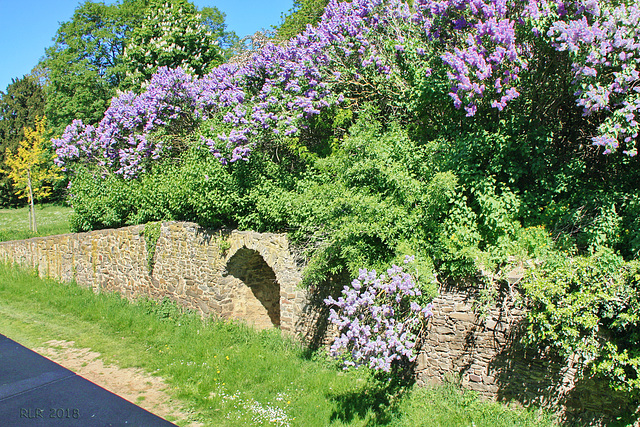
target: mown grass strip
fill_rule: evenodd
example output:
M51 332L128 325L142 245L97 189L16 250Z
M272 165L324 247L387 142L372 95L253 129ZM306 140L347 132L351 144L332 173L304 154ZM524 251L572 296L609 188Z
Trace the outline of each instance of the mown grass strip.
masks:
M4 241L24 239L35 237L62 234L71 232L69 218L73 208L57 205L49 204L45 205L36 206L36 218L38 226L38 233L34 233L29 230L29 211L28 207L8 209L0 209L0 241Z
M28 346L37 346L51 339L74 340L77 346L90 348L101 353L106 362L114 362L123 367L135 366L164 377L171 386L173 394L191 408L200 422L213 426L279 425L320 426L328 425L471 426L547 426L552 424L550 417L531 411L512 409L500 404L480 402L470 393L462 393L453 386L424 389L411 388L392 405L382 387L364 372L344 372L323 357L306 358L302 345L275 330L259 332L239 323L205 320L192 313L185 313L172 303L143 300L133 304L113 294L96 294L74 284L62 284L52 280L43 280L28 272L0 264L0 332Z

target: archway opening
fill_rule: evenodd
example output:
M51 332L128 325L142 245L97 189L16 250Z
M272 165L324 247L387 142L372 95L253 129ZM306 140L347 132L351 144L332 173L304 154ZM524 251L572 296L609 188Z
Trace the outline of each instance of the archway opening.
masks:
M243 247L236 252L228 261L226 271L227 275L233 276L240 281L237 295L234 295L234 317L243 319L261 329L280 326L280 286L273 271L265 261L259 252Z

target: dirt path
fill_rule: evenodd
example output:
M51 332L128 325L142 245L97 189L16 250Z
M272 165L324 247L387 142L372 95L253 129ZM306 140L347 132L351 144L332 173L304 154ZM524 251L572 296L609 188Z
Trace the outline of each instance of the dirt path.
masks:
M86 348L76 348L73 341L66 341L52 340L45 343L47 347L34 348L34 351L121 397L163 418L185 425L194 427L203 425L192 421L189 412L178 403L172 399L166 391L168 387L162 378L150 375L140 369L132 368L123 368L113 365L105 365L100 358L100 353L94 352Z

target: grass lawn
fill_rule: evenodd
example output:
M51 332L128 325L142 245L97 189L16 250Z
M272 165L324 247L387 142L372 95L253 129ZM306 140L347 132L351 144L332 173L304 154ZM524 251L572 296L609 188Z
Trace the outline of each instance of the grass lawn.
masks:
M0 241L17 240L40 236L63 234L71 232L69 222L69 217L73 208L58 205L49 204L45 205L35 205L38 234L34 233L29 230L29 207L10 209L0 209Z
M74 340L77 346L90 348L102 354L103 361L125 367L138 367L161 376L169 383L174 396L192 410L197 420L208 426L245 426L249 425L298 426L353 426L376 425L411 426L553 426L549 415L480 401L470 392L462 392L452 385L429 388L408 387L390 398L384 386L362 371L344 372L323 356L309 356L301 344L280 335L278 330L258 332L242 324L202 319L195 314L182 312L170 302L137 301L134 305L114 294L96 294L74 284L61 284L52 280L43 280L32 274L0 263L0 332L28 347L36 347L51 339Z

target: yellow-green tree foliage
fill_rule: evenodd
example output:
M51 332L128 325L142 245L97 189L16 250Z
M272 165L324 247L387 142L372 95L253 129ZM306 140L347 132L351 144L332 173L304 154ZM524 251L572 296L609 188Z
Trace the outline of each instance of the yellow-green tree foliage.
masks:
M45 137L46 131L46 117L38 117L36 120L35 129L24 127L24 139L20 142L16 153L6 152L5 163L8 168L9 178L13 180L16 193L20 198L27 198L30 208L30 227L32 231L37 232L34 204L36 199L40 199L49 196L52 190L51 184L60 178L60 168L53 163L54 156L48 146L48 141Z

